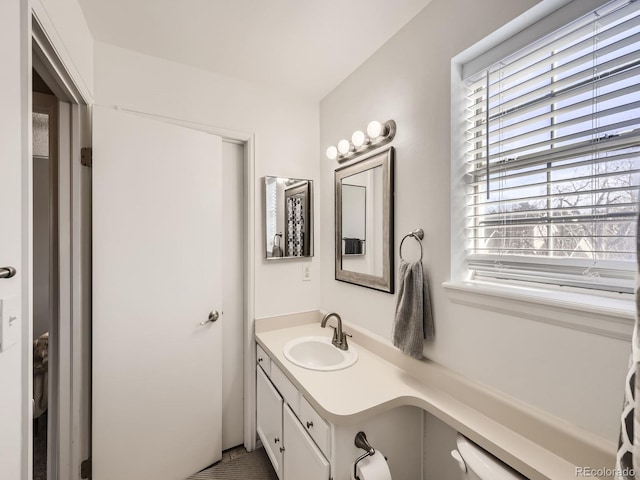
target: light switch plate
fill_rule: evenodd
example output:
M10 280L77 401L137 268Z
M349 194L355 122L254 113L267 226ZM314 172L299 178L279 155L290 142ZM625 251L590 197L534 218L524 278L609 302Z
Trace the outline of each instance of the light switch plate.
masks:
M310 281L311 279L311 264L307 263L306 263L302 265L302 280L305 281Z
M20 337L19 304L17 296L1 299L0 300L0 352L4 352L13 345L17 344Z

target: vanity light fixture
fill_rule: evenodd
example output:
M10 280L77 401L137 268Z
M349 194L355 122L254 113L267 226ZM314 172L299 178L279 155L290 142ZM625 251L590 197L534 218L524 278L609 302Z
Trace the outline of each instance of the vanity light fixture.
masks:
M341 140L337 146L329 146L326 151L327 157L331 160L337 160L340 162L344 162L392 141L396 132L396 124L394 120L390 120L383 123L376 121L372 121L367 125L366 134L359 130L355 131L351 138L351 142L345 139Z
M345 155L350 152L352 151L352 146L351 144L348 140L344 139L339 141L338 146L338 152L343 155Z
M383 131L382 125L379 121L373 120L375 121L370 122L367 127L367 133L369 137L374 139L380 137Z
M368 143L368 139L362 131L358 130L353 133L352 138L352 144L357 148L361 147L366 143Z

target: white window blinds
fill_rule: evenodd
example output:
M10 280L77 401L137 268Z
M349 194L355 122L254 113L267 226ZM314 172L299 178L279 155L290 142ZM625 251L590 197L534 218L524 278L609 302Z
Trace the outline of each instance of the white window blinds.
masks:
M466 80L467 202L467 265L475 278L484 277L522 280L626 292L632 292L636 253L635 235L640 178L640 1L610 3Z
M265 221L266 225L266 246L267 252L271 252L274 245L275 236L277 232L277 177L266 177L265 187L266 193L266 217Z

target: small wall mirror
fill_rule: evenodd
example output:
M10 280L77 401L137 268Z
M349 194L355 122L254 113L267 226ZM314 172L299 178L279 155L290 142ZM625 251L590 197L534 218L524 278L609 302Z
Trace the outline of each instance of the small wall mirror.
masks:
M313 193L311 180L266 176L264 179L265 193L265 258L270 259L305 257L313 256Z
M335 170L336 243L335 258L336 279L392 293L394 292L393 277L393 168L394 151L392 147L356 163Z

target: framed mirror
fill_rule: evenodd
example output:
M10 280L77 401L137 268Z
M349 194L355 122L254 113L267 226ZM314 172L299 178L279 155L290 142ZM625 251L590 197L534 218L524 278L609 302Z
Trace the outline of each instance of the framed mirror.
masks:
M270 176L265 176L264 180L265 220L265 259L277 259L313 256L313 182L309 180Z
M391 293L394 293L393 234L393 183L394 148L391 147L357 162L335 170L335 279Z

